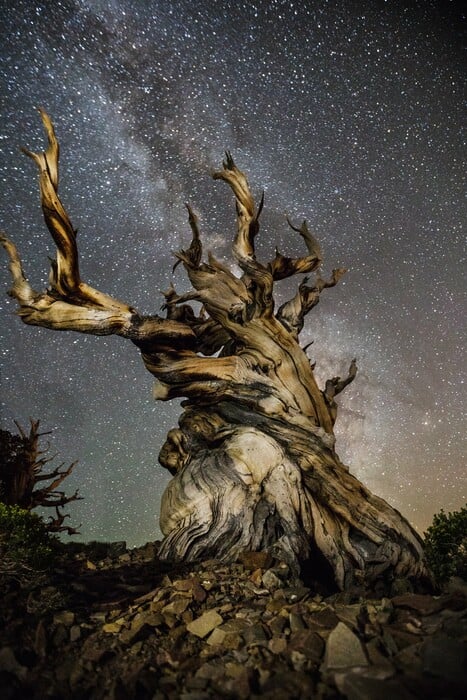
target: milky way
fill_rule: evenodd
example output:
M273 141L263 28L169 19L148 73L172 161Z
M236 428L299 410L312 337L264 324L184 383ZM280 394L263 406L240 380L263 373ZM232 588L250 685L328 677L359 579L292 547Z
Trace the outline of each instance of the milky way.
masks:
M0 225L17 244L32 286L44 289L53 248L41 216L35 168L18 148L42 149L45 141L36 107L43 106L53 118L61 145L61 196L78 230L82 277L92 285L149 313L157 312L172 278L173 251L191 240L184 202L189 201L200 217L205 247L227 261L236 220L230 191L209 177L228 147L249 178L255 196L265 189L265 206L257 254L271 259L276 244L289 255L301 253L300 240L286 225L285 213L298 222L305 218L323 246L326 272L340 266L350 269L344 281L327 293L308 319L302 342L315 341L308 353L317 363L317 380L344 373L354 356L361 371L341 398L337 429L339 454L361 480L396 507L422 532L437 511L459 509L466 501L462 414L463 285L465 199L463 182L461 20L451 2L240 2L18 1L0 0L2 43L0 62ZM132 546L160 536L157 521L161 494L170 476L156 462L166 431L177 424L179 403L155 403L151 397L152 380L134 347L119 338L96 338L24 326L14 314L15 304L0 294L1 427L15 432L14 419L27 426L29 416L39 418L62 462L80 461L67 488L79 488L84 499L70 507L73 525L82 522L82 539L125 539ZM0 289L9 286L6 257L0 258ZM279 301L291 296L294 280L278 286ZM178 292L189 288L180 267L173 277Z

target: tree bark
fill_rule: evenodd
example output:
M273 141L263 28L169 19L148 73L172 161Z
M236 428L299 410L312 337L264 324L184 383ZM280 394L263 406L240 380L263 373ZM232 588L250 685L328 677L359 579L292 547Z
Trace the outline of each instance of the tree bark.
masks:
M4 236L2 240L10 259L13 284L11 293L19 303L19 316L28 324L101 335L114 334L128 338L139 347L146 367L155 378L153 396L161 401L184 396L184 409L177 428L170 431L160 453L160 463L174 475L162 498L161 527L165 537L159 554L167 559L186 560L213 557L232 562L244 550L267 550L296 569L305 561L319 579L325 569L338 589L402 577L420 581L428 577L420 538L399 512L368 491L341 463L335 451L333 428L337 413L336 397L355 377L358 367L353 359L346 378L332 377L321 391L299 337L307 314L316 306L324 289L335 286L346 270L335 268L328 280L321 275L321 249L305 223L289 227L303 238L307 253L293 259L277 252L273 260L263 263L257 259L254 246L263 200L257 209L247 180L228 152L222 168L213 178L228 183L235 197L238 226L231 251L239 268L238 276L210 254L204 263L198 220L187 204L192 237L190 247L175 254L187 273L193 290L178 296L173 285L165 294L166 317L140 315L135 309L92 288L80 279L75 231L58 196L58 146L50 119L41 111L50 144L44 154L27 153L39 166L41 198L45 220L57 246L57 258L52 264L49 289L40 294L31 289L23 273L19 256L12 242ZM312 285L305 276L295 295L275 312L274 281L305 273L315 273ZM188 302L199 301L203 309L198 316Z

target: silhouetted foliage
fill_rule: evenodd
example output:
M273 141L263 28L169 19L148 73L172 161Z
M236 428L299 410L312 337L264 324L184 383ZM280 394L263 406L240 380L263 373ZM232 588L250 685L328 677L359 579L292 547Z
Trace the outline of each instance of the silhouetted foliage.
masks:
M45 522L36 514L16 506L11 506L0 503L0 553L15 561L19 561L38 569L46 568L51 562L58 540L49 531Z
M41 437L50 434L50 432L39 433L39 421L32 420L29 433L25 432L19 423L15 422L20 434L16 436L5 430L0 430L0 502L10 506L17 506L26 511L30 511L38 507L55 508L55 515L49 517L49 521L45 525L48 531L53 532L65 531L70 535L77 533L77 529L63 524L68 515L62 512L63 507L72 501L80 499L77 491L71 496L67 496L58 488L65 478L71 474L76 462L62 471L63 463L48 473L44 473L44 466L54 460L57 455L47 456L50 449L49 442L42 449L39 443ZM50 482L41 487L37 486L42 482Z
M454 575L467 580L467 506L458 511L447 513L442 510L434 516L432 525L427 530L425 534L425 553L430 567L438 583L442 584Z

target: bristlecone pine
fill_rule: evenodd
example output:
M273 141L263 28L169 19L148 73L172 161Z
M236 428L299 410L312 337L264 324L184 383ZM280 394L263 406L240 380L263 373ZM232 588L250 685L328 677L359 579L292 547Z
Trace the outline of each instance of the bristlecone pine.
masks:
M25 277L15 245L3 235L1 240L8 254L13 283L10 294L19 302L18 313L25 324L98 335L115 334L129 339L140 349L145 366L155 378L154 397L160 401L185 396L179 427L170 430L159 455L160 463L174 475L162 498L160 524L164 536L160 556L167 559L190 560L213 557L232 562L244 550L265 550L296 568L306 562L307 571L341 589L404 577L416 581L427 577L421 540L401 514L362 485L339 460L334 448L333 428L337 410L335 398L356 375L356 362L351 362L347 378L330 378L322 391L318 386L309 360L298 339L307 313L318 303L322 290L335 286L346 270L335 269L328 279L320 275L321 249L304 222L299 228L289 224L302 238L307 254L293 259L276 251L274 259L266 263L257 260L254 247L263 201L256 208L246 176L238 169L229 153L213 179L226 181L235 196L237 229L231 251L241 273L239 277L209 253L204 263L197 217L187 204L192 240L188 248L177 253L194 290L179 296L173 287L165 294L166 317L140 315L136 309L89 286L80 279L76 233L57 193L59 148L50 118L40 111L49 141L45 153L24 152L39 165L42 210L58 251L51 265L49 288L41 294L32 289ZM314 281L303 278L294 297L275 311L273 282L305 273L314 273ZM189 304L190 300L203 304L198 316Z

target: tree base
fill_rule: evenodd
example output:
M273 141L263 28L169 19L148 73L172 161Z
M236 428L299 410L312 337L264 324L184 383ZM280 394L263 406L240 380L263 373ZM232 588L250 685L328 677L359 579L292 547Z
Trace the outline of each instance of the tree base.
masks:
M245 551L266 551L278 560L286 562L295 574L306 570L308 578L323 583L328 591L356 588L373 589L378 586L384 593L394 580L402 578L428 583L429 577L424 560L421 540L401 514L382 500L372 495L340 462L331 449L323 447L321 454L312 451L307 455L300 443L293 440L287 448L279 441L255 427L231 426L219 431L209 444L199 445L169 484L162 498L161 529L165 536L159 554L162 559L177 561L193 561L210 558L233 563Z

